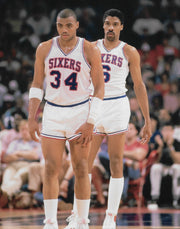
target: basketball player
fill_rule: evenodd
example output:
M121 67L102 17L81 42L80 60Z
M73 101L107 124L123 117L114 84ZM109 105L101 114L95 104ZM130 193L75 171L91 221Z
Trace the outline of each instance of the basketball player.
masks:
M95 45L82 38L76 36L76 31L79 25L75 13L70 9L63 9L57 16L57 30L60 35L40 44L36 51L36 56L33 82L29 94L29 122L30 134L35 141L39 141L40 134L36 120L36 116L37 110L43 97L43 84L46 75L46 84L45 95L46 103L44 108L42 125L41 138L42 148L45 161L45 172L43 186L44 206L45 212L44 229L58 229L57 216L58 192L58 175L66 140L69 139L72 163L75 175L75 187L78 218L77 229L88 229L88 217L90 198L90 184L88 176L88 155L90 148L90 144L95 121L104 95L104 82L100 51ZM89 104L89 98L90 92L89 87L91 79L94 86L94 92L91 107Z
M130 110L129 101L126 95L127 90L125 86L129 70L134 84L134 90L144 117L145 122L143 127L141 143L144 143L149 141L151 134L149 111L148 101L146 89L141 77L140 60L139 54L135 48L118 39L123 28L124 20L124 16L122 12L116 9L110 9L105 12L103 17L104 39L101 39L96 42L97 47L100 49L101 53L102 64L104 72L105 90L104 100L101 108L101 112L95 124L96 130L96 135L94 135L89 156L89 173L90 175L93 162L104 137L107 136L108 142L108 151L110 159L110 167L111 173L108 196L108 204L106 212L106 216L103 225L103 229L116 229L116 217L118 210L123 189L124 182L123 171L123 155L125 140L125 133L128 129L128 124L130 116ZM74 201L73 212L68 224L67 229L76 229L76 201Z

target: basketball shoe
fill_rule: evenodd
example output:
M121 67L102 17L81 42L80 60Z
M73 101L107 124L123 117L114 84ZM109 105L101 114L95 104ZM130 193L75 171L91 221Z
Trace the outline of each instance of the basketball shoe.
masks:
M50 218L44 220L45 227L44 225L43 229L58 229L58 225L56 220L54 219L48 219Z
M105 220L104 220L102 229L116 229L116 215L113 214L107 211L106 210L106 215Z
M64 229L77 229L77 216L72 210L72 214L65 220L69 223L68 224Z
M89 229L89 225L88 225L90 221L89 219L79 218L77 220L77 229Z

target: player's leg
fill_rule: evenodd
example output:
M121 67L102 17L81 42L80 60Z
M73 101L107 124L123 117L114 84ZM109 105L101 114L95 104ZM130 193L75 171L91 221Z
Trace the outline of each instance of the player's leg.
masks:
M59 184L58 180L59 172L61 165L63 152L65 147L65 140L60 140L49 138L42 137L42 148L45 161L45 167L43 183L43 193L44 201L45 219L44 223L45 223L44 229L58 229L57 220L57 208L58 202Z
M84 147L80 144L77 144L75 139L70 142L71 159L75 176L75 185L74 189L76 194L76 200L78 219L78 223L82 223L82 220L86 225L87 227L84 228L88 228L88 221L89 222L88 218L90 201L90 183L88 175L88 158L90 147L90 143L86 146L88 147Z
M91 172L95 158L100 147L104 137L104 135L93 135L92 141L89 154L88 161L88 173L91 174Z
M104 135L94 135L92 141L91 147L89 155L88 163L89 171L89 175L90 179L92 176L94 186L97 191L97 201L101 204L105 204L105 198L103 194L102 185L102 176L103 176L101 171L100 171L99 167L93 165L93 164L96 159L95 159L100 148L102 142L104 138Z
M125 140L125 133L121 133L116 135L108 136L108 149L110 160L110 166L111 174L109 186L108 197L108 204L107 208L106 215L103 225L103 229L115 229L116 227L116 215L117 215L123 190L124 183L123 170L123 155Z
M102 141L104 137L105 136L99 135L93 135L92 142L90 149L90 151L88 161L88 165L89 175L88 173L90 184L91 182L91 169L95 158L100 146ZM72 214L67 218L68 226L64 229L71 229L76 228L77 224L77 209L76 198L76 194L74 190L74 200Z

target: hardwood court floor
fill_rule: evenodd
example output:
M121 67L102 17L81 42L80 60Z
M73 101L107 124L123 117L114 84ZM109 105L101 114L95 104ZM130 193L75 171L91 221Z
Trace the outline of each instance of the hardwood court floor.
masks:
M146 208L140 208L142 209L134 208L128 208L126 209L120 209L117 218L117 229L153 229L151 228L158 229L180 229L180 210L168 209L161 209L154 211L150 211ZM43 229L43 224L44 214L43 210L6 210L0 209L0 229ZM105 209L90 209L90 229L102 229L102 224L104 217ZM71 211L62 211L58 213L58 217L59 229L64 229L66 223L66 219L69 215Z

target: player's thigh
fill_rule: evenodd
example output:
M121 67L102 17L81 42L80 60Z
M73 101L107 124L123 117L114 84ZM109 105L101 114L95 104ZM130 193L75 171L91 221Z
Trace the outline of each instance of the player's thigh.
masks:
M62 156L65 149L65 140L62 140L50 138L42 137L41 143L42 147L43 155L46 162L48 161L50 164L50 162L54 164L54 166L61 166L62 160Z
M101 145L102 141L104 137L103 135L93 135L93 136L92 140L89 154L88 163L89 172L91 171L93 164L94 161L98 151Z

